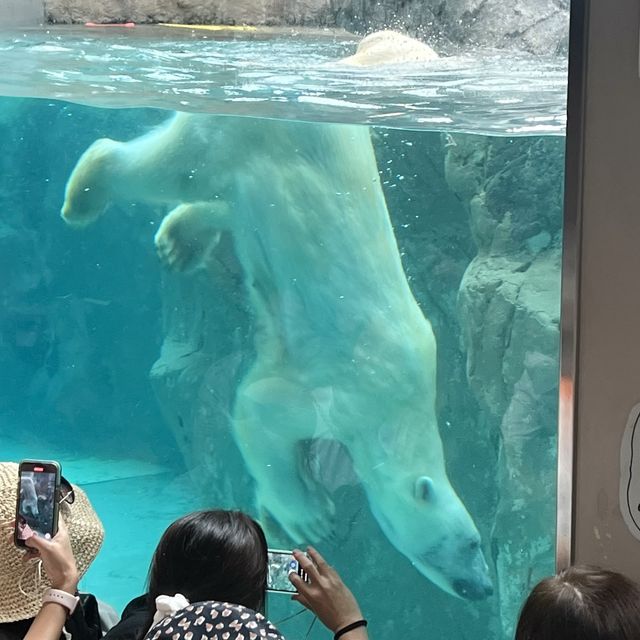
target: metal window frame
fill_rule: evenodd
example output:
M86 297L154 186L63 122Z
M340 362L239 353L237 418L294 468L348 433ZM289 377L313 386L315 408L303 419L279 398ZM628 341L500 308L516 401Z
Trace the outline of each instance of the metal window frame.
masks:
M577 421L577 399L576 392L579 372L578 361L580 275L584 154L585 101L587 87L586 78L590 0L571 0L570 22L565 179L561 301L560 370L558 429L556 544L556 569L560 570L570 565L574 558L575 502L575 468Z

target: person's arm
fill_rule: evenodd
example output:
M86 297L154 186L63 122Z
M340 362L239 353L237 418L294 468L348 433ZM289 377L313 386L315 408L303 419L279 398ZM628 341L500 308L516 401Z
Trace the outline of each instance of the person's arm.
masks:
M290 574L289 579L298 591L291 598L297 601L317 615L321 622L341 640L368 640L366 625L357 601L351 592L342 581L338 574L313 547L308 547L308 556L298 550L294 550L293 554L300 566L307 574L310 582L305 582L301 577L294 573Z
M51 539L46 539L35 535L25 541L31 555L40 557L53 588L64 592L72 596L76 593L79 577L68 534L64 521L60 517L58 533ZM23 640L59 640L69 612L65 606L57 602L45 602L42 606Z

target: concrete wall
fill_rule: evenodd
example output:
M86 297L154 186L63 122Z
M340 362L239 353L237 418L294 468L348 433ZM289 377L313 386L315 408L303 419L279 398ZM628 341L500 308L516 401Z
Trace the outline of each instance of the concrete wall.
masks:
M0 3L0 27L29 26L36 26L43 23L44 13L43 0L2 0Z
M45 0L48 21L56 23L83 22L89 21L100 22L121 22L132 21L138 23L170 22L192 24L223 24L280 25L284 24L303 25L313 25L326 22L331 0Z

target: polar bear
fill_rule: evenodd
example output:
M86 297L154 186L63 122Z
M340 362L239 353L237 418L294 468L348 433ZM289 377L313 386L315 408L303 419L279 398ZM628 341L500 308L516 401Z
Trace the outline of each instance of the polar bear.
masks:
M366 67L390 64L408 64L422 62L427 62L438 59L439 55L428 45L414 38L392 30L382 30L367 35L359 43L355 54L341 59L337 63L355 66Z
M38 500L34 481L32 475L28 475L25 473L22 477L20 483L20 494L21 514L25 516L31 516L33 519L39 515Z
M155 130L129 142L99 139L84 153L68 179L61 215L68 224L81 227L98 218L113 201L146 201L175 206L159 227L155 240L160 257L170 268L192 270L214 250L221 233L231 232L255 319L255 361L237 387L232 419L233 433L256 484L258 501L296 541L315 541L331 534L334 507L326 492L300 469L301 444L314 438L334 438L346 446L375 516L387 537L426 577L451 594L470 599L484 598L493 591L475 524L448 480L435 411L436 379L436 343L431 326L418 307L404 273L384 197L368 128L356 125L320 124L180 113Z

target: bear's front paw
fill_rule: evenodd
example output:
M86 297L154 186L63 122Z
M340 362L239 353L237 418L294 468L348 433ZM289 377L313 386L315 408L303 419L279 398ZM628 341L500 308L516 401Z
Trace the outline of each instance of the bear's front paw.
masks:
M263 497L259 499L260 506L272 516L296 544L315 543L333 538L335 531L335 505L328 495L321 491L308 495L302 504L297 504L291 495L282 500L274 501L266 501Z
M80 158L69 178L65 190L65 198L60 214L67 224L76 227L83 227L90 224L103 214L111 200L113 181L112 171L115 157L114 151L119 143L107 138L95 141Z
M163 263L170 269L183 272L189 272L206 265L211 254L220 241L219 205L208 203L180 204L164 218L154 238L158 255Z

